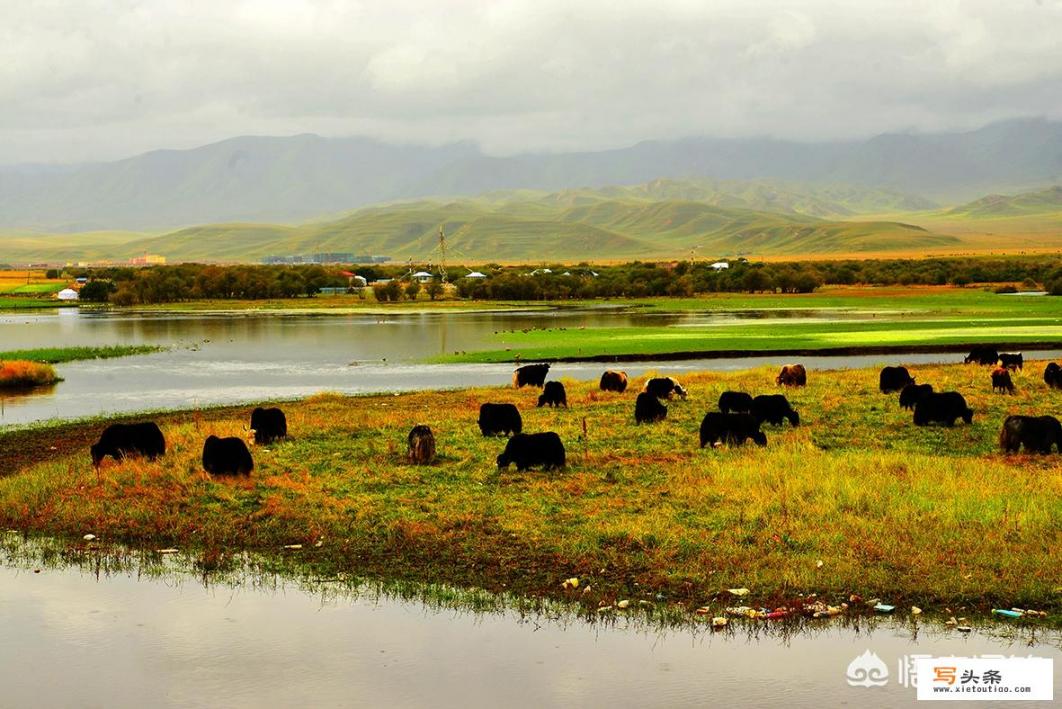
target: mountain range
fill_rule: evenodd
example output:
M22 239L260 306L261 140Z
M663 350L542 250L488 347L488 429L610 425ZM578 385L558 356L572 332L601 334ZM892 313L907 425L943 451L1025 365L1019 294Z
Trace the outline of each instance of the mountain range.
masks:
M327 138L314 135L283 137L239 137L189 150L158 150L119 161L73 166L15 166L0 168L0 229L73 232L104 229L159 230L218 222L275 222L293 224L374 204L442 195L456 197L502 191L543 190L560 195L574 188L637 185L641 187L613 187L617 196L692 201L713 206L837 218L859 213L922 209L972 199L986 193L1041 188L1062 181L1062 122L1021 118L962 133L888 134L860 141L805 143L767 139L690 139L645 142L621 149L590 152L489 156L468 142L439 146L396 145L363 138ZM816 186L813 196L793 184Z

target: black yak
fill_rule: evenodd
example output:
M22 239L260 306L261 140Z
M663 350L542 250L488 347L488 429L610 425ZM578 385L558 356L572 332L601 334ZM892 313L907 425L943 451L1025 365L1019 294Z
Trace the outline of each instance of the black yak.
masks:
M93 465L98 467L105 456L110 456L117 460L134 455L141 455L150 460L165 454L166 446L164 437L156 422L141 422L132 424L112 424L105 429L97 442L90 447L90 453Z
M506 468L511 464L515 464L519 472L534 466L542 466L544 470L559 468L564 468L566 464L564 446L559 436L554 431L534 434L517 434L508 440L505 450L497 458L497 467Z
M1023 354L1019 352L1020 353L999 353L999 359L1000 365L1004 368L1014 370L1023 370Z
M480 408L478 422L481 432L484 436L517 434L522 432L522 420L519 412L515 405L507 403L483 403Z
M215 475L249 475L254 468L254 462L245 442L240 438L234 437L220 438L210 435L204 443L202 457L203 468L209 473Z
M269 444L276 440L287 436L287 426L285 414L278 408L259 408L254 409L251 416L250 427L254 433L254 440L256 444L261 445Z
M635 404L635 420L637 424L657 422L664 420L667 415L667 407L661 403L656 397L647 392L641 392L637 396Z
M998 367L991 372L992 389L999 392L1012 394L1015 392L1015 388L1009 372L1006 368Z
M750 439L760 446L765 446L767 442L766 435L760 431L760 424L752 414L742 413L732 413L710 412L705 415L700 427L700 444L702 448L709 444L713 446L717 443L726 443L730 445L741 445Z
M963 363L975 363L983 365L995 365L999 359L999 353L993 348L985 346L978 346L973 348L965 358Z
M947 426L954 426L956 419L960 418L967 424L972 423L974 411L969 408L963 396L957 392L944 392L942 393L932 393L925 396L916 404L913 417L915 425L924 426L930 423L942 423Z
M718 403L719 410L723 413L739 412L740 413L747 413L751 411L753 403L753 397L747 393L731 391L725 391L720 396Z
M1058 363L1051 362L1046 365L1043 377L1045 383L1051 388L1062 389L1062 368Z
M542 394L540 395L537 406L542 407L548 405L552 407L561 406L568 408L565 388L561 382L553 381L545 383Z
M899 398L899 403L902 408L909 410L914 409L917 403L924 397L933 393L933 387L929 384L909 384L902 389Z
M879 378L879 388L882 394L892 393L902 391L904 387L914 383L914 379L905 367L901 366L886 366L881 370Z
M543 386L550 367L550 363L544 363L540 364L532 364L519 367L515 370L512 378L513 386L519 388L526 386L542 387Z
M786 418L793 427L798 426L800 421L798 413L793 409L784 395L775 394L773 395L759 395L754 398L751 413L759 423L769 423L775 425L781 425Z
M1017 452L1022 445L1027 452L1045 453L1051 453L1052 446L1056 446L1062 453L1062 424L1055 418L1051 416L1034 417L1030 416L1013 415L1007 417L1002 427L999 439L999 443L1002 450L1009 453Z

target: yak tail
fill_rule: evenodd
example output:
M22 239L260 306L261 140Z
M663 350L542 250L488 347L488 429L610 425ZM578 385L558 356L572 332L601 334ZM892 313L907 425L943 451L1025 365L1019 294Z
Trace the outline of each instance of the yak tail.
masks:
M1007 452L1010 450L1010 437L1009 432L1006 426L1004 425L1000 432L999 439L999 446L1002 451Z
M513 375L512 376L512 384L514 388L519 388L519 380L518 373L514 371Z

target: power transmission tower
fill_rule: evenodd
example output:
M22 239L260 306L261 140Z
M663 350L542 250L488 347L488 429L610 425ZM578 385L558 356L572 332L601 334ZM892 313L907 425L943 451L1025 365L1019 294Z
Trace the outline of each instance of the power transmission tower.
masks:
M440 253L439 269L441 281L446 284L447 280L446 259L446 237L442 225L440 225L438 235L439 244L438 246Z

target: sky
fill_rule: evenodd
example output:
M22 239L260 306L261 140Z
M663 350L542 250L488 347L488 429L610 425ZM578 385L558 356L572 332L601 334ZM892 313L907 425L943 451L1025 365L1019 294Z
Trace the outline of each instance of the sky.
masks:
M764 0L502 0L482 3L463 0L287 1L275 0L0 0L0 163L64 163L115 159L158 148L188 148L238 135L286 135L310 132L331 136L363 135L392 142L436 144L460 140L474 141L491 154L604 149L646 140L702 136L822 140L857 139L885 132L969 130L997 120L1026 116L1062 118L1062 0L961 1L957 0Z

